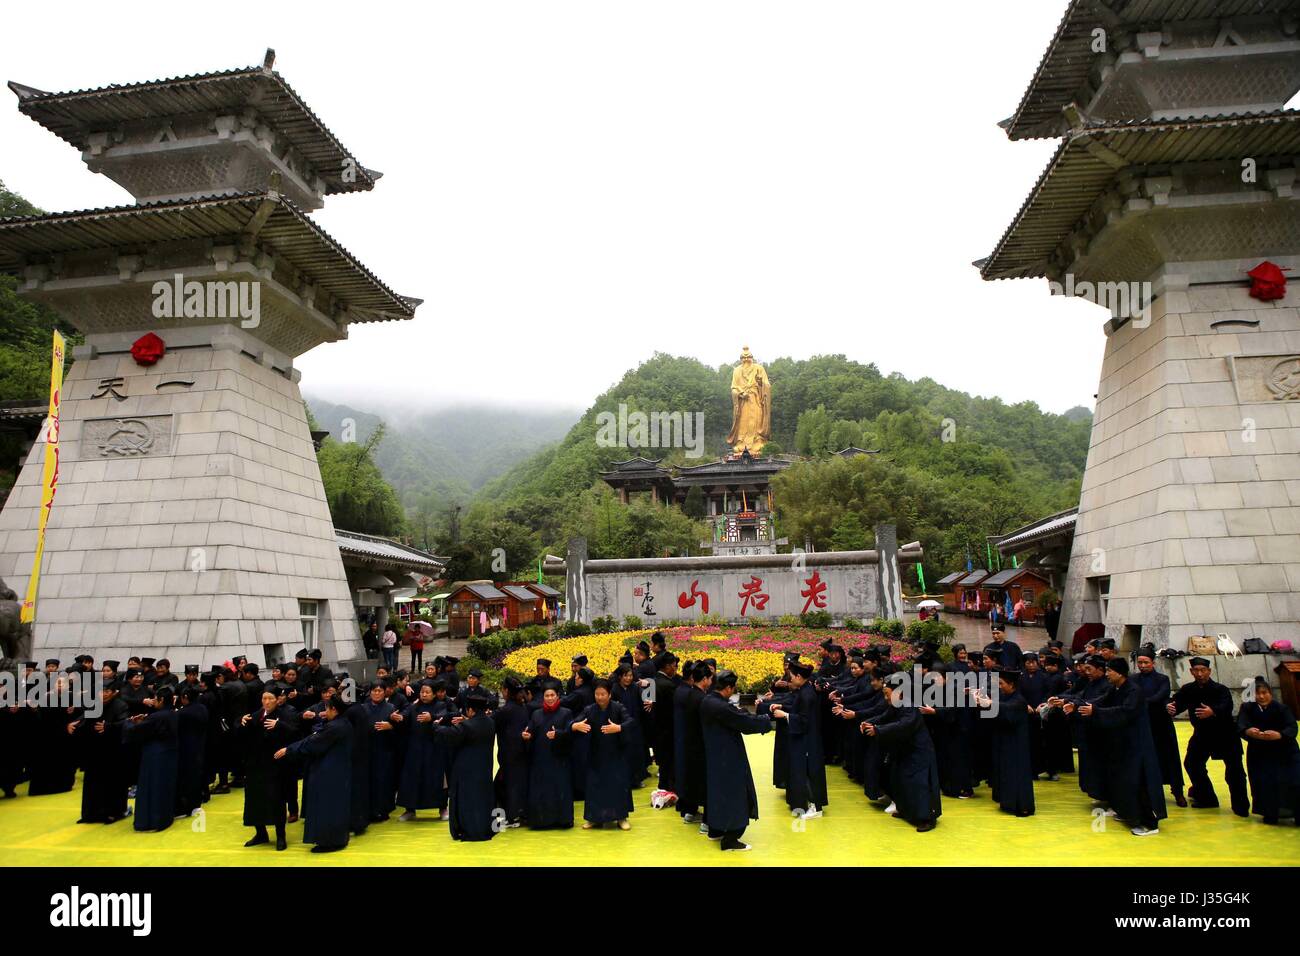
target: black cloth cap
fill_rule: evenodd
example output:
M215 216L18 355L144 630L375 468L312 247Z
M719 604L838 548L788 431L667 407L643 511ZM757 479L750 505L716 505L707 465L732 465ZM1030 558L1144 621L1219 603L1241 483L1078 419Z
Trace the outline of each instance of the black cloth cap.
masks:
M1210 661L1203 657L1194 657L1189 662L1189 666L1192 667L1199 666L1210 667Z

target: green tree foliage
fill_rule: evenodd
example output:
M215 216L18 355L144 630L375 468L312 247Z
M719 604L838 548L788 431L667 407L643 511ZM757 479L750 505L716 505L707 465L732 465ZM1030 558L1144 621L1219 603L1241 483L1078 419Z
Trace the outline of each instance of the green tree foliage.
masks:
M341 442L328 438L323 443L317 457L328 503L335 526L349 531L386 536L402 535L406 529L404 513L396 494L375 463L372 454L385 435L382 424L373 430L365 442Z

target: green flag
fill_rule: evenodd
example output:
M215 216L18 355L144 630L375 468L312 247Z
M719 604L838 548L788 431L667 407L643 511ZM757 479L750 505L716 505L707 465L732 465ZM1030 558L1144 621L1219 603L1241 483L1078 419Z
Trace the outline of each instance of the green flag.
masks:
M991 553L991 545L986 540L987 569L991 571L994 570L993 559Z
M1018 568L1018 560L1017 556L1013 554L1012 559L1013 557L1013 568Z
M537 583L543 583L542 560L539 556L537 567Z
M922 593L926 593L926 586L924 576L923 567L919 562L916 567L919 581L921 587Z

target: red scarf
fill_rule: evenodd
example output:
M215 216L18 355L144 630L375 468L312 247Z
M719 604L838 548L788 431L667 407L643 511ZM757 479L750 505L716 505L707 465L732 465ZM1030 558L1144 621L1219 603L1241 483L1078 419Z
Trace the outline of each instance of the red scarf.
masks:
M560 708L560 701L558 698L553 705L548 703L544 699L543 704L543 711L548 714L551 714Z

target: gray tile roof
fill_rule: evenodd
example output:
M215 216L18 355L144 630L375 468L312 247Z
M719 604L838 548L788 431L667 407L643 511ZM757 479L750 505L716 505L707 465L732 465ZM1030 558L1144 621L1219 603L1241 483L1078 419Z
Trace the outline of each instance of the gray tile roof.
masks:
M379 537L335 529L336 542L342 554L359 558L381 564L389 563L402 567L425 572L436 572L445 568L445 561L431 554Z

